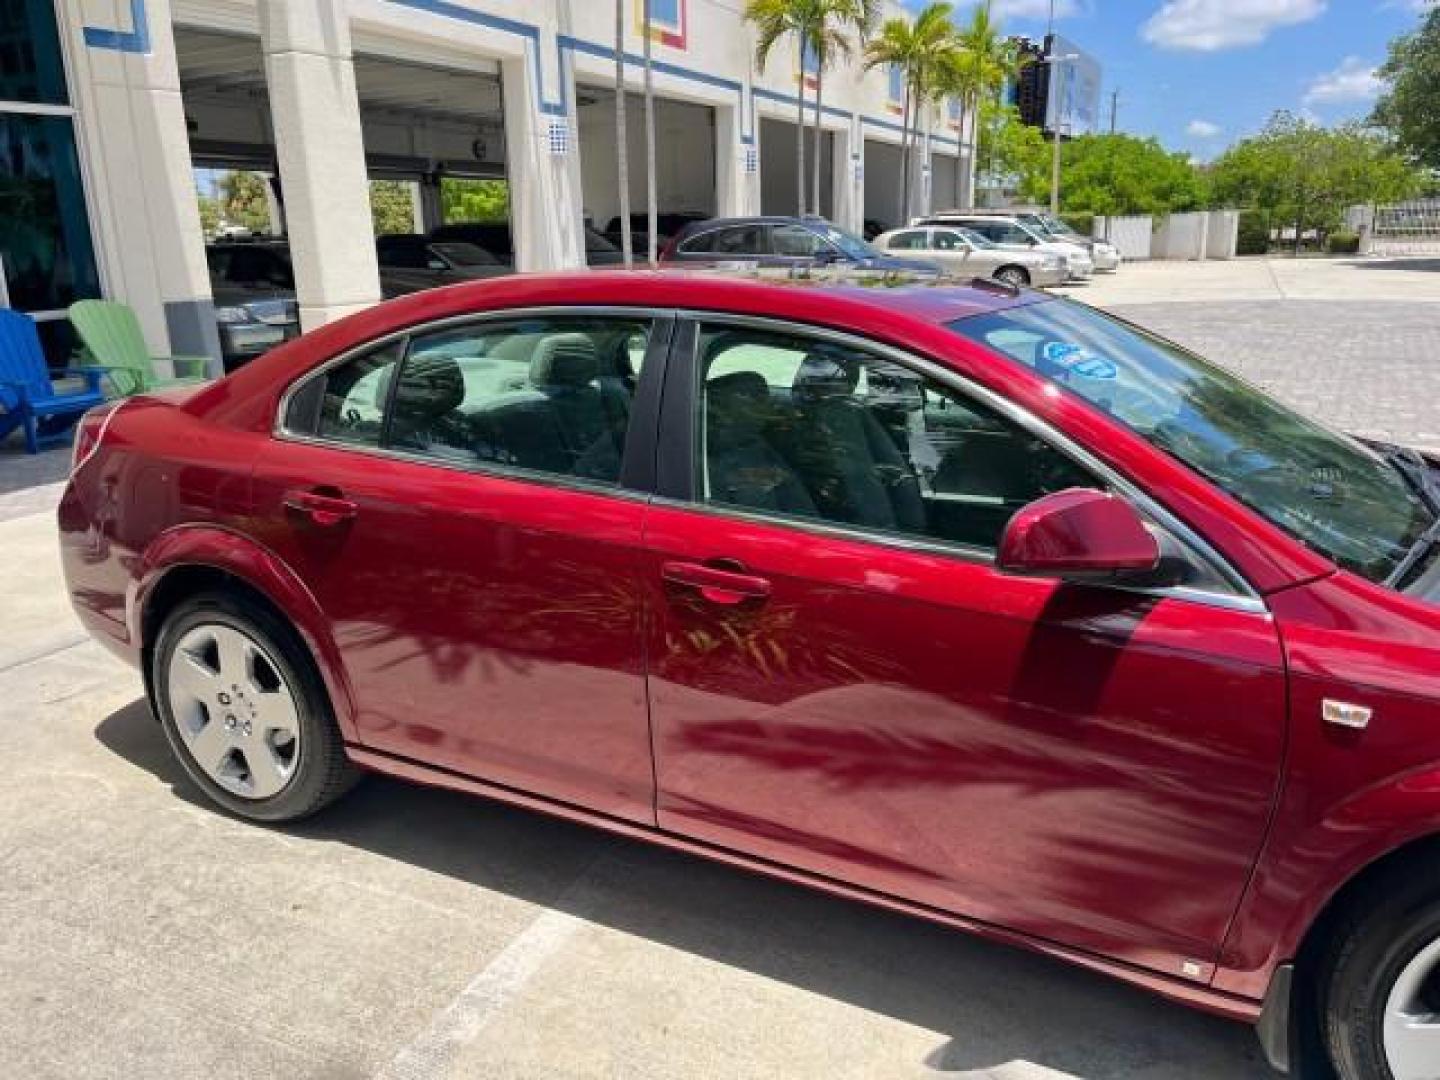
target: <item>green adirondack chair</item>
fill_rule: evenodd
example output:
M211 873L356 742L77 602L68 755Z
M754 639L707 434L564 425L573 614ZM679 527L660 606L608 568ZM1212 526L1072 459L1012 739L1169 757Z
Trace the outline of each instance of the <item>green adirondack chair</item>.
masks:
M134 311L122 303L97 300L81 300L69 306L68 315L88 354L75 368L103 371L117 394L123 396L164 388L199 384L207 381L208 357L169 357L175 377L162 377L158 375Z

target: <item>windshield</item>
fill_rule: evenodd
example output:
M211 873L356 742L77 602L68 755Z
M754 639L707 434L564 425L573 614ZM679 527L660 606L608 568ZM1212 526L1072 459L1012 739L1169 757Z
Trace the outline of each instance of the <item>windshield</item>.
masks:
M1105 411L1163 451L1182 461L1295 537L1346 568L1377 582L1389 579L1430 524L1433 514L1405 476L1377 452L1304 418L1233 375L1172 344L1073 301L1055 300L954 321L949 328L1033 369Z
M498 261L491 255L474 244L463 242L444 242L432 244L433 251L454 266L461 267L498 265Z
M830 223L819 223L812 226L816 231L840 249L847 257L855 259L867 259L879 257L881 253L862 238Z
M1060 218L1044 213L1035 215L1044 230L1057 237L1068 239L1082 237L1074 228Z

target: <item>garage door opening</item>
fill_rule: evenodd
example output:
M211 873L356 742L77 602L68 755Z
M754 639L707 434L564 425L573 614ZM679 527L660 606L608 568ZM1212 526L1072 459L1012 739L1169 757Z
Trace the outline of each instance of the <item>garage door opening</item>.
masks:
M761 213L768 215L794 215L798 207L798 196L796 150L796 124L773 118L762 118L760 126L761 184ZM834 221L834 132L823 131L821 148L820 207L810 206L813 182L813 128L806 127L804 135L805 169L805 201L807 211Z
M658 248L663 248L668 239L688 222L715 216L718 207L714 109L705 105L657 96L655 100L656 186ZM616 246L622 244L622 231L614 88L584 84L577 88L578 126L581 158L584 215L587 224ZM632 242L637 259L644 259L648 240L644 98L631 92L626 97L628 189L630 198Z
M508 272L513 263L501 88L497 64L476 60L463 70L357 51L354 62L372 220L381 267L381 291L387 297L438 285ZM192 161L226 367L232 369L299 331L296 290L289 250L284 178L279 172L262 51L259 38L177 26L175 40Z
M902 180L902 154L898 144L868 138L865 142L864 200L867 231L876 227L886 230L903 225L901 206Z

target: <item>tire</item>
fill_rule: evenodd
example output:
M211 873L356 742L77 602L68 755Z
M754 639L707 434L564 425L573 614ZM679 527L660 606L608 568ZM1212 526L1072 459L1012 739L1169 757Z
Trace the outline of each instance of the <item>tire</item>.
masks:
M193 782L216 804L238 817L265 824L293 821L312 815L346 793L362 774L349 760L324 687L307 649L295 631L268 609L238 594L212 591L178 604L163 624L152 654L151 702L173 752Z
M1321 1036L1339 1080L1423 1080L1440 1075L1440 940L1440 868L1410 863L1403 874L1388 875L1357 898L1334 928L1334 944L1320 972L1319 997ZM1393 1034L1387 1044L1387 1016L1394 1027L1397 1010L1409 1016L1424 1014L1427 1034L1421 1038L1423 1064L1416 1066L1415 1040ZM1432 1028L1427 1018L1438 1018Z
M994 274L995 279L1005 284L1017 287L1024 287L1029 285L1031 280L1029 273L1025 268L1015 265L1008 265L1000 268Z

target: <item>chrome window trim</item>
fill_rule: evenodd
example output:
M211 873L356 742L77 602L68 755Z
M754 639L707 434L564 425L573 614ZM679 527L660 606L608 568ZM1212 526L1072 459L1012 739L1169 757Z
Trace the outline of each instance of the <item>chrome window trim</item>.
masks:
M1190 553L1235 588L1232 594L1183 586L1153 587L1113 586L1125 591L1269 615L1264 599L1212 545L1152 497L1072 439L1006 397L938 363L883 342L813 324L775 318L679 308L676 317L699 322L747 326L774 333L800 333L859 349L906 367L960 393L980 401L1105 482L1178 540ZM908 537L753 511L659 499L655 500L694 509L706 508L753 520L911 550L921 550L994 566L994 555L986 550L917 537Z
M324 376L330 370L364 354L388 347L396 341L405 341L400 358L403 363L411 337L476 323L499 322L556 316L646 318L656 320L675 317L673 309L651 306L595 305L546 305L457 315L406 327L353 346L296 377L281 395L272 421L271 436L279 441L362 454L371 457L428 466L454 472L536 484L541 486L641 502L648 501L651 493L626 488L621 485L488 462L463 463L392 448L351 443L288 429L284 423L291 400L313 381Z

